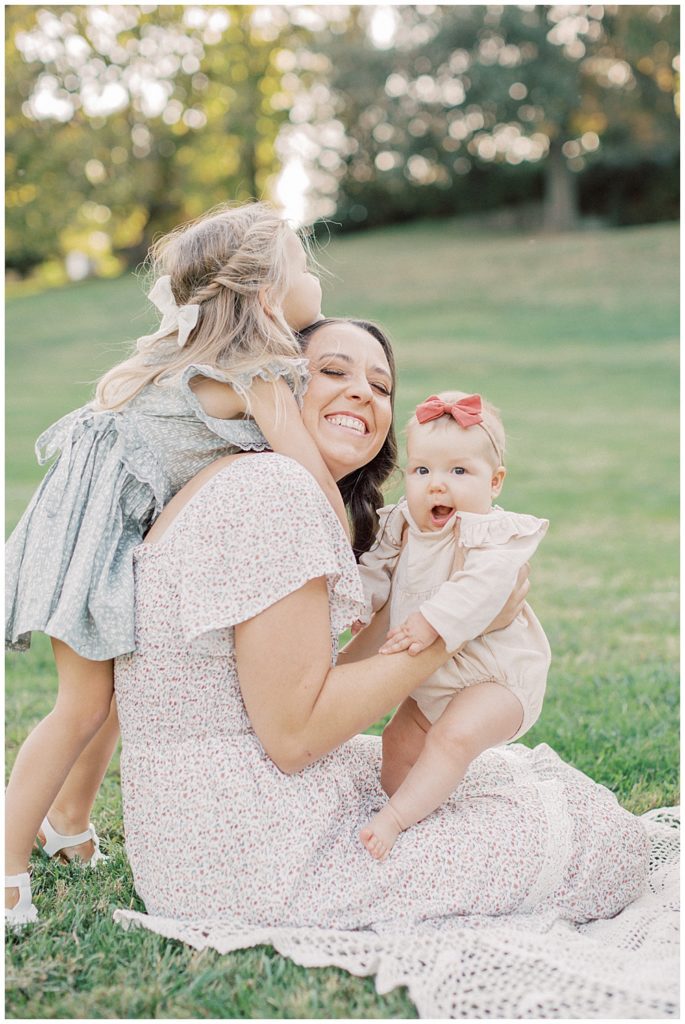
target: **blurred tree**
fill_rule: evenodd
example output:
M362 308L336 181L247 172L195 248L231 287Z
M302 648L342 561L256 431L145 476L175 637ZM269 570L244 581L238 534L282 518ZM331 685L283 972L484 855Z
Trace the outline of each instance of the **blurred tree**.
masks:
M420 205L425 212L440 212L451 204L461 209L474 193L472 177L478 168L507 167L516 174L485 176L500 196L522 173L534 196L538 168L544 172L545 225L557 229L574 227L578 214L578 174L602 162L618 167L636 166L648 159L675 164L678 153L678 79L679 9L674 6L529 5L407 6L355 10L347 34L331 37L325 48L330 60L337 118L346 129L340 169L338 214L344 223L395 218ZM386 18L384 29L373 23Z
M267 194L279 165L274 145L281 125L287 120L290 100L281 83L290 47L303 46L309 31L282 8L159 5L35 7L11 6L6 9L6 105L7 265L23 275L43 260L80 250L103 269L116 266L112 253L132 264L141 261L152 236L225 200L242 200Z
M23 275L44 261L81 258L81 271L111 272L141 259L153 235L222 201L269 195L282 161L302 178L307 170L314 190L313 216L334 216L348 227L434 214L455 214L545 197L547 223L556 228L573 226L580 206L623 220L628 202L640 217L677 216L678 7L674 6L414 5L111 5L47 6L9 5L6 9L6 254L8 266Z

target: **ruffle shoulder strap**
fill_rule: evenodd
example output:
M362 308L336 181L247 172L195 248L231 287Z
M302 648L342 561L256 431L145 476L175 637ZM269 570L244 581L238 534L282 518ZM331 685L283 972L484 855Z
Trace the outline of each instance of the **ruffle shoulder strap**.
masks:
M395 504L385 506L376 510L379 518L379 525L378 536L386 540L391 544L399 548L401 546L403 530L407 520L405 513L407 506L406 499L402 498Z
M537 536L538 541L542 540L549 526L549 521L527 514L510 512L495 506L488 515L480 515L464 512L459 513L460 521L459 546L470 548L487 547L505 545L514 538L533 538Z

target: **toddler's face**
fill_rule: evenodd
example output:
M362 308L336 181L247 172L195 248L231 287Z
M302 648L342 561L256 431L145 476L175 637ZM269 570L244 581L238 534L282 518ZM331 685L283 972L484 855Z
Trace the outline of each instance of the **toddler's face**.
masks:
M420 424L413 423L408 432L408 462L405 475L407 503L412 516L420 530L440 530L457 511L483 514L488 512L493 498L500 493L506 470L496 464L492 445L485 431L475 425L465 429L455 423L439 423Z
M286 241L286 250L288 265L288 289L282 303L283 314L288 324L293 330L298 331L320 319L322 295L321 286L317 276L308 270L307 255L301 242L295 233L290 231Z

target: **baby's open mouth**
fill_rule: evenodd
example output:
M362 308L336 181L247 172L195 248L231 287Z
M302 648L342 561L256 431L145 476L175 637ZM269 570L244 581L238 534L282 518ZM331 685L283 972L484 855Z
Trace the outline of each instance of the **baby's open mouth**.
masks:
M443 526L453 514L456 510L452 507L443 505L436 505L431 508L431 521L434 526Z

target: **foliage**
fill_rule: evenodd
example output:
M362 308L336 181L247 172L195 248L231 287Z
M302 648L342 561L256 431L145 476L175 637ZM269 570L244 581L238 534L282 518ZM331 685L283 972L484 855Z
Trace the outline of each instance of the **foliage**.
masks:
M341 162L330 171L338 180L337 218L344 225L381 223L411 215L418 206L425 212L461 211L518 200L517 187L527 189L529 199L540 193L544 174L547 227L572 228L578 211L578 175L601 164L613 171L647 161L670 167L671 192L676 192L679 135L677 114L679 18L678 7L563 5L439 5L429 9L408 5L394 8L393 46L379 50L359 27L352 47L348 35L332 37L326 49L330 59L330 87L335 97L335 118L345 126ZM677 203L671 202L664 215L677 217ZM486 178L476 176L478 167L492 169ZM508 167L512 174L491 173L497 167ZM325 148L319 158L334 166ZM367 14L362 7L355 17L363 22Z
M79 250L101 271L122 269L109 255L113 252L130 265L141 261L154 235L229 199L239 201L265 194L278 164L274 148L281 124L287 117L289 98L281 89L280 48L302 46L307 34L296 22L280 19L277 47L272 22L259 21L252 6L208 8L175 5L48 8L7 7L7 62L12 73L7 92L7 266L21 273L47 258Z
M621 222L678 216L678 6L613 5L185 5L54 5L6 7L6 262L13 274L24 276L43 263L45 277L58 282L69 276L113 275L142 261L152 237L222 201L275 195L280 169L294 167L311 179L310 219L328 216L348 228L546 200L546 225L571 228L580 209Z

